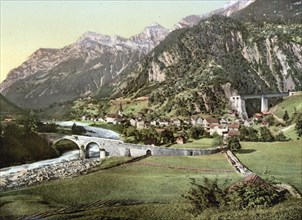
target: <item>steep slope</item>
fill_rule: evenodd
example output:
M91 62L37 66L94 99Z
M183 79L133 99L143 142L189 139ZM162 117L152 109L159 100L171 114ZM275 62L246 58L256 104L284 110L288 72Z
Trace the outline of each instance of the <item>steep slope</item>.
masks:
M249 5L245 8L232 14L231 18L232 17L239 20L244 21L278 23L302 23L302 1L300 0L257 0Z
M21 109L13 104L2 95L0 93L0 116L7 115L17 115L26 113Z
M77 42L61 49L40 49L33 54L29 59L20 66L10 72L7 78L0 86L0 92L15 103L22 107L31 108L36 108L45 107L55 102L60 103L89 94L112 81L115 77L134 64L159 43L168 34L168 30L157 24L153 24L150 26L146 27L142 33L129 39L127 39L117 36L110 36L89 32L85 33Z
M190 114L198 112L213 112L223 110L228 104L227 97L234 94L259 94L266 92L286 91L290 89L302 89L302 77L300 73L302 69L302 26L298 24L286 25L267 24L266 26L260 25L246 24L227 17L214 16L193 27L174 31L158 46L128 75L125 82L118 85L114 96L134 96L149 95L151 104L160 106L165 113L178 110L178 114Z

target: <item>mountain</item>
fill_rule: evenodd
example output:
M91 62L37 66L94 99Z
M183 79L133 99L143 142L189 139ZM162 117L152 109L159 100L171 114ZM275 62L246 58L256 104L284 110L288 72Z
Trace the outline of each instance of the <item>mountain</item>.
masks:
M35 108L46 107L51 104L65 102L91 93L98 90L100 87L110 83L113 79L124 71L132 66L159 43L168 34L168 30L158 24L153 24L145 28L143 32L128 39L117 36L109 36L91 32L86 33L78 39L75 43L60 49L39 49L29 57L29 59L20 66L10 71L7 78L0 86L0 92L15 103L26 108Z
M243 9L239 11L237 11L232 14L232 17L241 21L248 22L257 22L280 23L302 23L302 1L300 0L257 0Z
M25 113L25 111L21 109L12 103L8 100L2 95L0 93L0 116L7 115L20 115Z
M132 72L119 81L115 87L114 98L121 96L136 97L146 95L150 97L150 106L158 106L158 111L169 113L173 112L177 115L188 115L200 112L209 113L220 112L228 108L228 97L237 94L257 94L302 89L302 77L301 73L302 67L302 24L246 23L227 17L213 16L192 27L174 31L140 62Z
M255 2L257 0L232 0L222 8L215 10L211 12L200 15L191 15L186 17L182 19L176 24L174 25L173 30L179 29L187 27L192 27L197 24L202 20L206 19L214 15L219 15L226 16L228 17L237 12L247 7L251 4Z

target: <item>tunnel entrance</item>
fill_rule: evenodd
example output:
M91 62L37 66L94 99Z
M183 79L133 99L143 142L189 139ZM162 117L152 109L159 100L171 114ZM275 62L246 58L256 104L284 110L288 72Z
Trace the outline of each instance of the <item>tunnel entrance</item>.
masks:
M152 154L151 150L147 150L146 153L147 156L152 156Z

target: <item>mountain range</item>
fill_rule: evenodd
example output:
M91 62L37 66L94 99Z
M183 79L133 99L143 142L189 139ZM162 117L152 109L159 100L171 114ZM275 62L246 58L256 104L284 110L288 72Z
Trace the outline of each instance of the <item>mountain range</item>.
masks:
M270 1L256 0L236 0L223 8L201 16L197 15L189 16L183 19L174 26L172 31L157 24L153 24L145 28L143 32L128 39L117 36L108 36L91 32L84 33L75 43L60 49L40 49L30 56L28 60L18 67L10 71L7 78L0 86L0 92L17 105L26 108L37 108L46 107L54 103L61 103L90 95L98 97L113 97L126 96L135 97L148 94L154 105L160 104L165 112L173 111L173 104L179 103L182 111L207 111L214 112L216 103L220 103L222 110L227 104L227 97L233 94L246 94L276 91L285 91L289 89L301 89L301 35L301 22L300 15L302 2L297 0L274 0Z

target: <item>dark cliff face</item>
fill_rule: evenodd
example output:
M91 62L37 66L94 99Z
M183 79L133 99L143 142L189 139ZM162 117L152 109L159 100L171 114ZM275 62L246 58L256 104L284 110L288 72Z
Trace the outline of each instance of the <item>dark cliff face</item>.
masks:
M192 105L191 110L202 109L206 112L217 111L217 107L223 110L227 105L227 96L234 94L256 94L267 92L285 91L294 89L298 90L302 88L302 61L301 57L302 51L302 26L298 24L261 24L243 23L230 18L214 16L191 28L174 31L144 59L139 64L131 73L126 76L123 82L119 82L114 96L132 96L149 95L152 103L166 105L165 110L173 111L174 106L179 105L189 111L185 104ZM209 104L207 100L213 101L213 107Z

